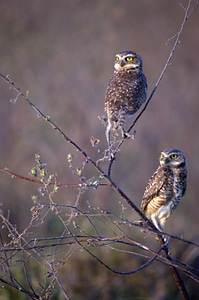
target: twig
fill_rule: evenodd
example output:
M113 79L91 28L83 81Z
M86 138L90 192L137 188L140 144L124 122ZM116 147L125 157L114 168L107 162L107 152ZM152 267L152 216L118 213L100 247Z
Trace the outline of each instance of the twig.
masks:
M176 35L175 34L176 38L175 41L165 65L156 83L154 88L151 93L146 103L141 111L136 118L133 123L130 127L127 132L129 133L135 125L142 115L148 106L153 96L163 77L167 69L176 50L180 40L180 38L186 23L188 20L188 19L193 11L194 7L198 4L198 0L194 5L195 6L191 8L191 5L193 1L190 0L186 8L184 8L185 13L180 29ZM190 8L191 10L190 12Z
M10 169L4 168L0 168L0 172L1 172L5 173L9 175L13 178L17 178L21 180L28 181L37 184L43 185L43 181L41 180L35 179L18 174L9 170ZM66 183L52 182L47 183L52 186L52 185L56 185L58 187L65 187L69 188L69 187L73 188L77 188L77 187L81 188L82 187L87 186L95 188L96 186L95 184L91 185L93 184L86 185L86 183L73 183L75 184L70 183ZM107 183L101 183L97 186L107 186Z

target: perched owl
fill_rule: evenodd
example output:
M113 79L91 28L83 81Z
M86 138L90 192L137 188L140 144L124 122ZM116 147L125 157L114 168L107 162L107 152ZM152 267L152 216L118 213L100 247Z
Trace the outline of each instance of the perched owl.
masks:
M150 179L146 187L141 205L141 209L148 219L150 219L157 229L164 232L164 226L167 219L178 205L182 198L185 193L187 180L186 160L184 154L179 150L172 148L162 151L159 159L160 165L156 171Z
M142 60L139 54L131 51L123 51L115 55L114 74L110 81L106 91L105 100L105 111L107 115L107 123L106 136L108 144L110 147L111 139L111 132L113 136L117 135L119 130L121 132L123 137L130 136L125 131L124 127L125 125L125 119L126 115L132 115L136 113L144 102L145 102L147 93L147 80L142 70Z

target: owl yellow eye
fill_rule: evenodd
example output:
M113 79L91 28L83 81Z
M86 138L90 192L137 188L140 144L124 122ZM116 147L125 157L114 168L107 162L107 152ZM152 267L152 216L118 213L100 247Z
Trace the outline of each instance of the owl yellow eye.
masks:
M176 154L172 154L171 157L171 159L175 159L179 156Z
M117 55L115 58L115 61L119 61L119 57Z
M133 58L131 57L126 57L126 61L129 62L133 60Z

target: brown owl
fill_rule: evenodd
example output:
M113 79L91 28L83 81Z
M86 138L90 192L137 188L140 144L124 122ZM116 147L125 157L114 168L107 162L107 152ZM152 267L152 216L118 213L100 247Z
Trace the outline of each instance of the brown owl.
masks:
M160 165L156 171L149 180L144 193L143 198L141 205L141 209L148 219L150 219L157 229L164 232L164 226L166 221L177 206L181 200L184 195L186 190L187 180L186 160L184 155L179 149L170 148L161 152L161 154L159 159Z
M136 113L144 102L145 102L147 94L147 80L143 72L142 67L142 60L140 55L134 52L130 51L123 51L115 55L114 74L110 81L106 91L105 102L105 111L107 115L107 119L106 138L110 149L111 145L111 132L113 136L118 135L118 132L121 132L123 137L130 136L125 130L125 119L126 115L130 116Z

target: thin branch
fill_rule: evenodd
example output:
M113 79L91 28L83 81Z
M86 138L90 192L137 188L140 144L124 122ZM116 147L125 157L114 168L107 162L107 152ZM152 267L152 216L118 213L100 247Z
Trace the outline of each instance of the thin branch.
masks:
M4 168L0 168L0 172L1 172L5 173L9 175L13 178L16 178L22 180L31 182L37 184L43 185L43 181L41 180L35 179L18 174L9 170L10 169ZM65 187L69 188L69 187L73 188L77 188L86 187L96 188L96 185L91 183L88 184L84 183L66 183L52 182L47 183L52 186L55 185L58 187ZM108 184L106 183L101 183L97 186L108 186Z
M144 107L137 117L136 118L133 123L130 127L127 132L129 133L135 125L142 115L148 106L163 77L167 69L170 64L174 54L180 41L180 38L181 36L187 21L193 11L195 7L198 3L198 1L197 0L192 8L191 6L193 1L190 0L186 8L184 8L185 13L184 16L180 29L176 35L175 34L176 38L173 47L170 52L169 56L163 69L156 83L154 88L151 93Z
M68 231L70 232L70 234L74 239L77 243L79 245L90 255L94 258L101 264L105 267L112 272L116 274L124 275L128 275L138 273L136 272L140 271L145 268L149 265L156 259L157 253L155 253L155 255L144 264L137 268L131 271L127 272L118 271L112 268L103 261L89 250L89 249L80 242L73 233L68 226L66 226ZM144 246L145 251L147 248L148 250L150 249ZM152 252L155 252L151 250L149 250ZM142 247L140 243L139 245Z
M171 263L170 265L169 263L169 267L172 273L178 287L178 288L182 295L185 300L191 300L191 299L186 288L183 280L178 270L173 264L173 260L168 251L169 250L164 250L165 254L167 258Z
M60 281L59 277L57 276L55 276L55 278L58 284L64 295L66 300L69 300L69 298L65 289Z
M16 284L14 284L14 283L4 279L3 277L0 277L0 282L4 283L5 284L14 288L20 292L22 292L27 295L32 299L40 299L42 298L38 295L34 293L27 290L21 286L19 286Z

